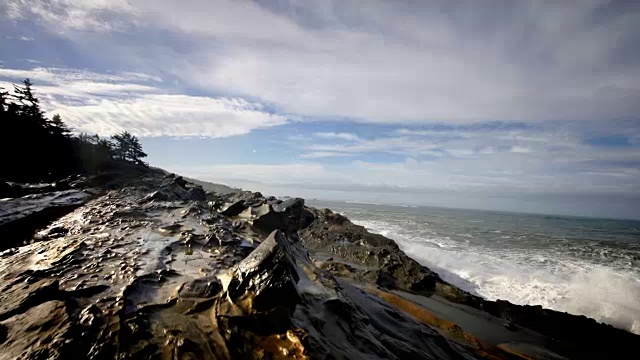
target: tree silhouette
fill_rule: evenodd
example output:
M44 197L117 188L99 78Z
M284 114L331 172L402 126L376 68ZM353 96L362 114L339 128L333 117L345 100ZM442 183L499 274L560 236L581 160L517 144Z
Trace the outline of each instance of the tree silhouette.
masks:
M8 104L7 102L9 97L9 93L5 91L4 92L4 88L0 87L0 113L2 116L0 119L4 118L4 115L7 110L7 108L6 108Z
M145 165L147 164L140 160L148 155L142 150L142 146L137 137L124 130L123 132L116 134L112 136L114 153L116 159L127 161L138 164Z
M32 90L32 84L29 78L26 78L23 82L23 87L14 84L14 94L15 99L20 103L19 108L22 113L27 116L35 120L40 120L43 124L46 120L44 117L44 112L40 109L39 100L35 96Z
M60 115L56 113L48 123L48 128L51 134L55 136L68 136L71 132L64 122L62 120Z
M146 156L138 139L126 131L113 136L114 143L95 135L82 134L74 136L59 114L55 114L49 120L45 115L35 94L32 82L26 78L21 85L15 85L12 93L0 87L0 125L3 129L0 133L0 178L13 181L54 181L65 176L81 173L88 174L117 168L124 161L147 166L141 159Z

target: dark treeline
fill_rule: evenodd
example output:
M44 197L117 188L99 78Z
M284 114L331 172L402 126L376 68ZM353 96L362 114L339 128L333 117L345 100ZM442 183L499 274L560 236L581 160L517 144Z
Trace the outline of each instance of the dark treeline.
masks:
M11 181L28 182L53 181L72 174L89 174L105 171L126 163L146 165L141 159L146 156L138 139L126 131L112 136L111 139L101 138L97 135L74 135L59 115L53 115L50 119L46 117L34 92L32 83L27 79L20 85L14 85L13 94L0 87L0 155L2 159L0 166L0 178Z

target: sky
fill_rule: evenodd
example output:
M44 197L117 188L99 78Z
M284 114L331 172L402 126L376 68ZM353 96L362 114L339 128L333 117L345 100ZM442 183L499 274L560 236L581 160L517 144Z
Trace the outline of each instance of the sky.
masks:
M640 218L640 2L591 0L553 2L541 1L366 1L321 1L281 0L239 1L195 0L1 0L0 5L0 86L10 88L11 83L30 77L47 113L58 113L75 131L107 135L126 130L140 137L151 164L184 175L276 195L406 205L422 205L623 218Z

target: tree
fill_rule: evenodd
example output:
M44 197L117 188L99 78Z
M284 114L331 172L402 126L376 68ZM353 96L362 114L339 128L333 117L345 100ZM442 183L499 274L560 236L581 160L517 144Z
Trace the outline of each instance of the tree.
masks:
M23 82L23 86L14 85L14 93L13 97L17 100L19 104L19 108L23 115L25 115L35 120L39 120L43 125L46 121L44 117L44 112L40 109L39 101L33 92L32 87L33 85L29 78L26 78Z
M48 128L50 133L55 136L68 136L71 132L64 122L62 120L60 115L56 113L48 123Z
M11 93L0 87L0 124L2 128L0 135L0 177L7 180L28 182L51 181L73 174L90 174L119 168L123 161L146 166L142 160L146 156L138 139L126 131L112 136L113 142L95 135L82 134L74 136L58 113L49 118L46 117L34 92L33 85L29 79L25 79L21 85L14 85L14 89Z
M6 106L8 105L7 100L8 102L9 93L5 91L4 92L4 88L0 87L0 114L4 115L4 114L7 110Z
M142 150L142 146L137 137L124 130L123 132L116 134L112 136L113 144L113 152L116 159L127 161L138 164L147 165L141 159L148 155Z

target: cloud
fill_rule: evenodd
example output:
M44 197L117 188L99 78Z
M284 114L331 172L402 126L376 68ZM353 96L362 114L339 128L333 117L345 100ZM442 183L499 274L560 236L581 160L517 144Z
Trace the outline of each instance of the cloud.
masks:
M551 173L546 170L542 159L530 159L531 164L523 167L509 166L522 160L517 158L517 154L502 153L493 155L491 159L481 162L463 158L448 163L440 162L410 160L386 164L363 161L353 161L345 164L291 163L273 165L255 164L234 164L230 165L214 164L203 166L183 166L176 164L168 166L171 170L206 179L228 183L257 182L267 186L289 188L317 189L368 192L385 191L391 193L408 193L424 199L423 195L433 191L450 191L473 194L483 193L487 196L493 194L539 194L543 193L574 194L626 194L640 188L639 170L629 168L592 174L588 177L576 172ZM287 173L286 177L279 176L283 173Z
M130 13L134 11L127 0L7 0L3 12L11 20L24 20L32 16L36 16L51 26L55 26L60 30L83 30L101 32L120 30L132 19L122 22L118 16L123 13ZM0 7L0 13L4 8Z
M333 157L348 156L351 154L338 152L324 151L314 151L312 152L304 153L300 155L300 158L305 159L315 159Z
M254 103L238 98L195 96L180 94L164 94L165 90L158 88L159 80L151 76L137 73L101 74L78 70L37 68L32 70L0 69L0 78L7 78L14 81L27 77L41 80L45 85L35 87L37 94L41 97L43 108L50 113L58 113L74 131L108 135L125 130L140 136L177 136L222 137L246 134L252 130L285 124L288 120L283 116L271 113L262 104ZM9 84L0 84L9 89Z
M240 179L246 181L275 184L274 183L284 184L287 183L303 183L313 178L314 183L331 181L333 174L327 171L324 165L320 164L306 163L266 164L254 164L215 164L198 167L173 166L172 169L183 173L186 171L191 175L203 178L214 178L234 181ZM287 174L286 177L273 175ZM275 180L276 177L282 180Z
M351 133L347 133L325 132L317 132L319 133L314 133L314 136L319 138L328 139L334 139L350 141L357 141L361 139L356 135Z
M527 153L531 152L531 150L527 148L518 146L514 146L511 148L511 152L518 153Z
M99 43L120 58L127 55L157 71L165 71L187 83L212 92L247 97L275 105L285 113L317 117L340 117L359 121L395 123L448 122L466 123L493 120L513 121L631 119L640 111L640 85L634 79L640 78L640 65L633 49L640 39L636 25L640 20L640 10L638 6L619 7L613 2L595 0L568 4L545 5L534 0L479 8L474 1L448 2L371 1L364 10L360 1L320 2L303 5L297 1L274 2L252 2L187 0L177 3L146 0L91 1L9 0L12 17L34 14L56 34L62 28L68 38L84 48ZM167 32L184 35L191 44L188 58L172 49L176 44L167 44L166 48L145 47L142 37L133 47L137 34L126 44L98 33L135 29L140 34Z
M141 136L172 136L225 137L246 134L253 130L285 124L287 118L261 111L259 106L240 99L197 97L182 95L170 95L148 94L129 99L111 100L102 100L90 105L72 106L56 105L52 111L60 114L70 126L79 131L106 135L125 130Z
M15 37L10 35L6 35L5 33L4 37L5 39L10 40L15 40L28 42L33 41L35 41L35 38L27 36L21 36Z
M15 79L23 79L29 77L40 83L47 83L59 86L68 86L78 82L95 83L103 84L106 83L115 84L122 83L126 84L146 82L161 82L160 78L155 77L144 74L131 72L121 72L117 74L99 73L85 70L50 67L38 67L30 69L16 69L4 68L0 69L0 77Z
M356 143L317 143L308 141L300 145L306 150L300 158L307 159L320 159L328 157L348 156L348 160L369 159L368 169L375 169L373 163L380 162L383 169L378 176L393 183L414 186L418 183L431 187L453 186L500 190L504 187L522 191L593 191L636 192L640 190L640 171L632 170L639 165L633 158L640 156L640 149L631 145L602 147L593 145L586 134L612 132L611 138L618 138L617 132L625 133L626 137L636 136L640 129L612 122L604 130L598 123L576 122L568 124L544 123L534 127L504 129L493 126L481 126L482 130L460 130L456 128L429 130L401 128L391 132L382 132ZM388 167L389 158L383 164L380 160L382 154L392 155L391 161L397 161L398 157L410 159L394 168ZM401 175L404 168L409 168L405 184ZM376 179L371 173L359 175L366 179ZM352 166L347 171L352 174L355 170ZM430 171L421 174L420 168Z

